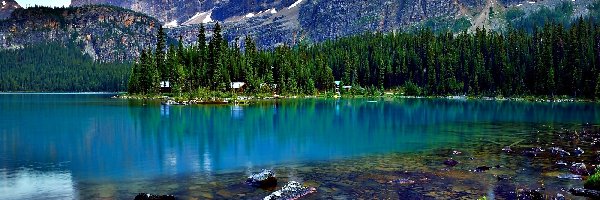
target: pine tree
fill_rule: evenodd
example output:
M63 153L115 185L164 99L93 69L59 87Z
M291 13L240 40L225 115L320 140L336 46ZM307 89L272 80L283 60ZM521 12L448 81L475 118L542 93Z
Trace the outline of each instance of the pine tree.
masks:
M170 80L169 73L169 69L165 64L165 58L166 38L166 34L163 29L161 25L158 30L157 39L157 43L155 53L156 62L157 68L159 71L161 77L160 78L161 81L166 81Z
M192 89L196 89L200 87L200 86L204 86L204 87L208 86L207 76L207 62L208 52L206 42L206 32L204 24L201 24L200 27L197 44L198 45L197 50L198 51L196 55L198 56L195 61L194 63L195 67L193 75L195 80L196 80L196 85L194 85L194 88L190 88Z
M597 76L596 84L595 93L595 98L596 100L600 100L600 72Z
M184 69L183 65L179 63L176 63L173 72L173 77L172 87L173 93L177 94L181 97L181 93L185 90L186 84L186 72Z
M132 94L136 94L140 92L140 87L139 83L140 71L139 60L133 64L128 84L128 93Z

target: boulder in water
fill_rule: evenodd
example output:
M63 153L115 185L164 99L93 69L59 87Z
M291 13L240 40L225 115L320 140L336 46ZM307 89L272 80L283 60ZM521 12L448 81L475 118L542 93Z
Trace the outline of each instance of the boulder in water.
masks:
M253 186L258 187L265 187L276 186L277 184L277 180L273 171L264 169L259 173L255 174L253 174L247 178L246 183Z
M299 182L294 181L290 181L281 189L272 193L264 198L264 200L293 200L298 199L309 194L316 192L316 188L310 188L302 186Z

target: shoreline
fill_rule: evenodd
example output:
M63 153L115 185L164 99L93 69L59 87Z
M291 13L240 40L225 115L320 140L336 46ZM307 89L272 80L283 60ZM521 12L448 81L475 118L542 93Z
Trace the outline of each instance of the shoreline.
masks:
M241 104L245 105L263 101L293 99L339 99L382 98L407 99L441 99L465 101L473 100L486 101L495 101L500 102L504 101L517 102L548 103L600 103L596 100L572 98L559 98L537 97L530 96L526 97L505 97L499 96L495 97L479 96L417 96L397 95L394 93L386 93L382 95L371 96L365 95L349 95L343 94L340 96L333 96L328 93L320 95L290 95L292 96L276 95L271 96L265 95L234 95L231 97L206 97L202 98L196 97L192 98L188 97L174 97L167 95L130 95L126 93L116 93L118 94L110 98L116 99L145 100L161 101L161 104L166 105L195 105L234 104L236 105Z

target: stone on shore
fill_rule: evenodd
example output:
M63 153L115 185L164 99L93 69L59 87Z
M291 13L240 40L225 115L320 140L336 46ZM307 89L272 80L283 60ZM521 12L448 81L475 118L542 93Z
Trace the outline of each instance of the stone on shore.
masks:
M272 193L264 198L264 200L293 200L298 199L309 194L316 192L316 189L302 186L299 182L294 181L290 181L281 189Z

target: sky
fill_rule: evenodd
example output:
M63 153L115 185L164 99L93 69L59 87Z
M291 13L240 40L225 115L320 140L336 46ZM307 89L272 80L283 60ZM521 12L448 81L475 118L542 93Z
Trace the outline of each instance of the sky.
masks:
M23 7L33 6L36 5L40 5L54 7L60 7L64 6L66 7L70 5L70 1L72 0L16 0L17 3Z

